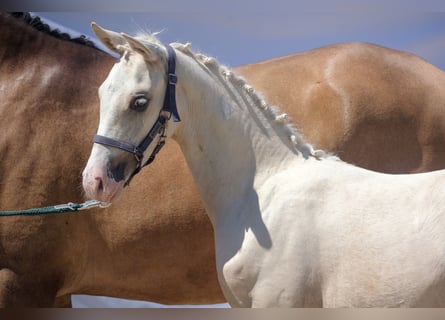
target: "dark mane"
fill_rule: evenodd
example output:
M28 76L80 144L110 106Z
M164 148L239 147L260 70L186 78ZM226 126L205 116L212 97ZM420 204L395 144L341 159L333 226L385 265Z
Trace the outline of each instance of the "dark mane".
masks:
M9 14L23 21L37 30L57 38L60 39L76 43L97 49L103 51L97 47L94 42L89 39L84 35L77 37L73 37L67 33L63 32L58 29L52 29L48 24L43 22L40 17L36 16L32 16L29 12L10 12Z

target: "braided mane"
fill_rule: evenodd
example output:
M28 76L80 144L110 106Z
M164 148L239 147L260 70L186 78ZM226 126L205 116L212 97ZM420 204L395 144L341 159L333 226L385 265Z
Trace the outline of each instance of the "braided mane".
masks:
M267 118L280 124L291 142L293 143L297 150L305 156L311 156L319 159L329 157L335 157L322 150L314 150L311 144L307 143L304 138L290 123L290 117L286 114L277 114L277 108L268 104L264 97L258 92L242 77L234 73L227 67L220 65L216 59L200 53L196 54L191 51L191 43L186 44L174 43L173 46L178 50L192 58L207 69L211 71L226 87L229 84L236 89L239 96L246 97L254 103L264 113Z

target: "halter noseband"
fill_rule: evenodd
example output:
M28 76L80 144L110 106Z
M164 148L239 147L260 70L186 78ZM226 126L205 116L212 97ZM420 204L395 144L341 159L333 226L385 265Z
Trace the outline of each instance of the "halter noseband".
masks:
M174 50L170 45L165 45L168 53L167 70L167 84L163 106L155 123L146 136L138 146L125 142L95 134L92 142L117 148L128 152L134 155L137 161L137 166L131 175L125 183L125 186L128 186L132 178L144 167L154 161L156 155L165 144L165 131L167 122L173 115L173 120L177 122L181 121L177 110L176 101L176 90L177 77L175 73L176 61L176 54ZM144 153L148 147L153 141L157 135L160 135L159 140L152 153L146 162L142 164Z

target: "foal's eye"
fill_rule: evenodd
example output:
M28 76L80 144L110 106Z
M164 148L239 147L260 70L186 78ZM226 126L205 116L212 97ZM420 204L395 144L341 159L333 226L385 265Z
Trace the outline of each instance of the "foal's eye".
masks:
M133 110L140 112L144 111L147 109L149 101L147 97L145 96L137 96L133 98L130 104L130 108Z

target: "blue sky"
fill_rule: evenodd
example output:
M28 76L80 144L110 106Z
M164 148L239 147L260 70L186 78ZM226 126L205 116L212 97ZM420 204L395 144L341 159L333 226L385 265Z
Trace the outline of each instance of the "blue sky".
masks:
M212 7L200 7L201 0L184 1L187 6L178 1L176 6L160 7L144 12L127 11L121 12L35 12L40 16L94 38L90 26L91 21L95 21L104 27L116 31L134 34L143 31L163 31L158 37L165 42L191 42L194 49L217 58L220 62L229 66L236 66L312 49L330 44L351 41L366 41L417 54L445 71L445 11L417 9L407 1L397 5L395 1L390 8L365 6L370 1L362 1L363 6L330 6L321 10L294 0L284 0L276 2L244 1L235 6L225 2L217 3Z

